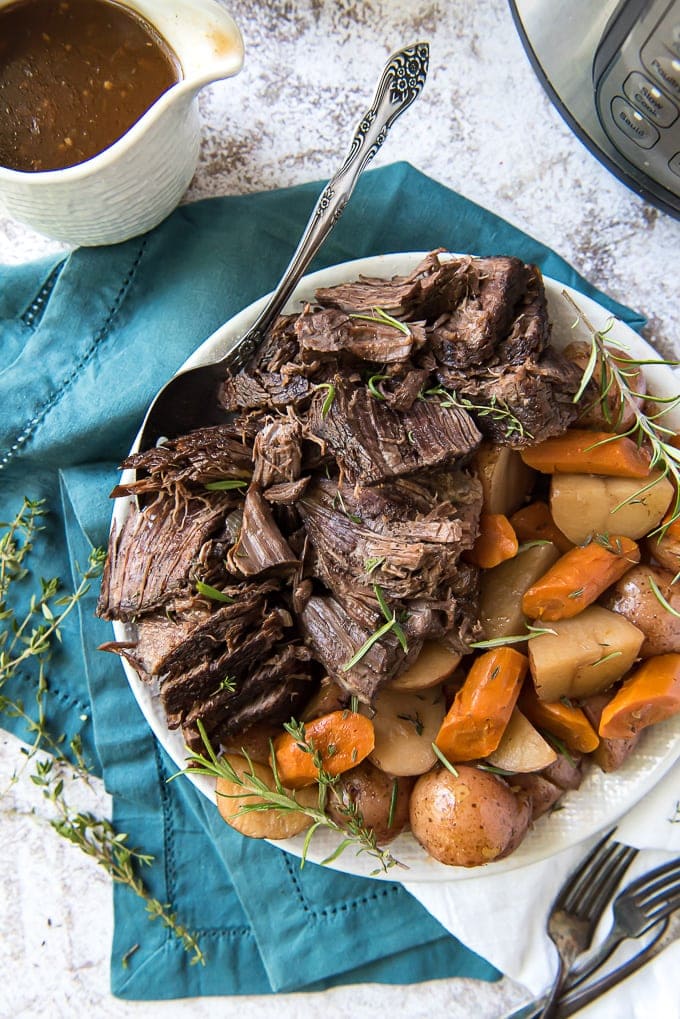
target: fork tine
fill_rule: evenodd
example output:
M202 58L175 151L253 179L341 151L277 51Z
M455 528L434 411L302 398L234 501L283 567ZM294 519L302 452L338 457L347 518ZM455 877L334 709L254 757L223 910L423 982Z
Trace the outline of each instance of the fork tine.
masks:
M677 859L658 868L634 882L631 889L642 905L650 898L677 882L680 877L680 860Z
M587 884L590 879L591 869L600 865L602 861L607 859L617 846L609 841L615 829L610 829L593 848L583 861L576 872L569 877L561 889L555 901L553 908L569 909L575 895L579 894L584 884Z
M593 915L599 917L630 864L637 851L628 846L620 845L618 851L613 854L605 866L601 867L596 876L596 880L581 906L582 912L587 916Z
M655 923L669 912L673 911L680 906L680 886L676 886L670 890L673 894L669 895L665 893L662 896L650 903L650 908L645 908L645 913L651 923Z

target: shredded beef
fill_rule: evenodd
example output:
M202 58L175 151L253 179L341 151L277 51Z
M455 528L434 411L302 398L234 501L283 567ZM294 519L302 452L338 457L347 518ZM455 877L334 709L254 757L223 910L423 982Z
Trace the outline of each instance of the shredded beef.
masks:
M419 654L423 641L435 639L461 655L480 634L477 620L478 570L464 557L478 535L483 493L470 462L483 435L505 445L521 446L561 432L575 419L580 370L549 347L550 326L541 271L513 257L446 256L433 250L408 275L387 279L367 278L320 290L299 313L279 317L244 371L226 374L218 396L227 423L200 429L125 460L122 466L138 472L137 480L119 485L114 494L142 495L150 504L131 512L120 530L112 530L98 610L101 617L135 623L136 637L102 646L124 657L144 680L156 679L170 727L180 727L188 747L202 751L199 720L215 746L261 721L279 723L299 711L325 674L366 704Z

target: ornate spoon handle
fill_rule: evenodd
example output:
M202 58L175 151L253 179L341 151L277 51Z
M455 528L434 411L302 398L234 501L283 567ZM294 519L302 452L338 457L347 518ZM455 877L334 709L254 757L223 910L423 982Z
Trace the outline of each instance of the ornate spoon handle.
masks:
M327 184L318 200L297 247L281 280L266 306L255 322L225 359L232 371L243 367L254 353L267 330L282 309L303 273L342 214L360 175L383 143L392 124L413 102L421 92L427 75L429 52L429 44L421 42L397 52L391 56L379 80L373 101L357 127L344 163Z

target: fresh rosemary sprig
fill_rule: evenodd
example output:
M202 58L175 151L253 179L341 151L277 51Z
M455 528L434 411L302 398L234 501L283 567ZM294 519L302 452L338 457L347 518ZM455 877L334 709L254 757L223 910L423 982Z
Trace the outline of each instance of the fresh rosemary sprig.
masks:
M209 482L204 485L205 489L209 491L220 491L239 490L248 487L249 482L242 479L225 479L212 482Z
M513 644L522 643L534 637L548 634L557 636L557 632L553 629L548 627L537 627L527 623L527 633L523 635L513 635L474 642L470 643L469 647L475 649L486 650Z
M226 604L234 604L236 600L218 589L201 581L196 581L195 586L198 593L203 596L216 601Z
M374 584L373 588L380 608L386 621L378 630L373 633L346 663L342 667L342 671L347 672L361 660L374 644L391 631L393 631L405 653L409 650L406 636L400 623L397 619L396 611L391 610L387 604L384 594L379 585Z
M490 417L504 426L506 437L515 435L530 440L534 437L503 401L498 400L495 396L491 398L488 404L478 404L474 403L464 396L459 396L455 390L451 391L440 385L424 391L424 397L439 396L443 408L454 407L475 413L480 417Z
M342 840L333 852L321 862L323 866L332 863L349 847L354 847L357 854L365 854L377 860L379 867L374 873L385 873L395 866L403 866L386 850L379 847L373 830L366 827L361 814L353 801L345 802L338 788L339 776L330 775L323 765L321 754L307 738L304 724L293 719L283 727L296 741L299 748L312 756L318 772L319 792L318 806L314 807L300 804L293 793L284 788L279 777L274 752L270 755L275 788L271 789L269 785L257 775L251 758L242 750L248 769L240 776L228 760L217 755L210 742L203 724L199 718L197 724L207 755L191 752L187 758L187 768L177 774L201 774L224 779L238 787L239 793L221 794L238 798L252 798L252 802L241 804L235 816L257 811L277 810L287 812L302 813L311 818L312 824L306 833L301 853L301 868L305 863L313 836L322 827L342 835ZM343 820L342 825L329 815L326 807L329 797L333 800L335 808Z
M663 477L667 477L674 486L675 492L671 513L654 533L664 533L675 520L680 519L680 449L675 448L668 440L674 436L675 430L662 422L667 414L680 406L680 395L666 398L640 393L631 380L635 379L639 368L646 365L676 366L678 362L632 358L621 343L606 335L608 330L596 330L582 310L567 292L563 291L563 297L572 307L590 335L591 350L574 403L578 402L583 396L588 386L599 372L600 392L598 398L606 420L613 420L614 426L623 419L624 411L631 414L633 424L619 435L632 437L640 446L646 444L650 451L650 470L656 468L660 473L660 477L641 487L619 506L626 505L636 500ZM647 414L640 404L641 400L659 405L661 409ZM615 409L613 417L607 403L614 395Z
M325 418L330 410L334 401L336 392L335 387L332 383L320 383L314 387L315 390L326 390L327 394L322 405L321 412L322 418Z
M454 766L443 753L436 744L435 742L432 742L431 746L434 753L441 763L454 777L458 778L459 774Z
M377 387L376 383L386 380L388 376L384 374L374 374L367 380L367 387L372 396L377 400L385 402L386 398L383 394Z
M648 575L648 579L649 585L655 597L664 610L677 618L680 618L680 612L672 606L664 596L658 586L653 576ZM672 583L674 583L676 578L673 579Z
M55 642L60 642L65 621L90 588L91 582L101 574L105 556L103 549L94 549L76 590L69 594L60 594L60 580L55 577L40 580L40 592L29 597L27 607L19 611L16 598L9 599L15 582L24 581L29 575L29 557L47 511L44 501L25 499L14 520L0 524L0 717L22 719L31 740L30 745L22 748L23 765L11 778L10 785L16 782L26 766L32 764L31 782L40 788L52 812L49 822L57 833L79 848L103 867L115 882L126 885L143 899L149 916L170 929L192 955L191 963L206 962L195 937L177 921L176 915L148 892L138 872L140 867L151 864L152 857L126 846L128 834L116 831L109 821L71 807L66 792L77 782L89 784L92 776L83 755L79 735L72 738L67 747L64 735L52 733L48 728L49 670ZM4 691L9 681L19 679L31 682L35 704L29 712L20 699L6 695Z
M352 319L370 321L390 326L396 329L406 336L411 338L412 334L410 327L405 323L388 314L385 310L379 307L372 308L372 314L350 313L349 318Z

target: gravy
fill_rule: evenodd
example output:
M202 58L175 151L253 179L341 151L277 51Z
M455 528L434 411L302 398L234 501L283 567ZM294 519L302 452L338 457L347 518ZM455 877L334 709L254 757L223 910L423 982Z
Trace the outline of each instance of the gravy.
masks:
M179 59L153 27L137 13L110 0L20 0L0 9L0 166L31 172L66 168L92 158L122 136L166 90L182 78Z

